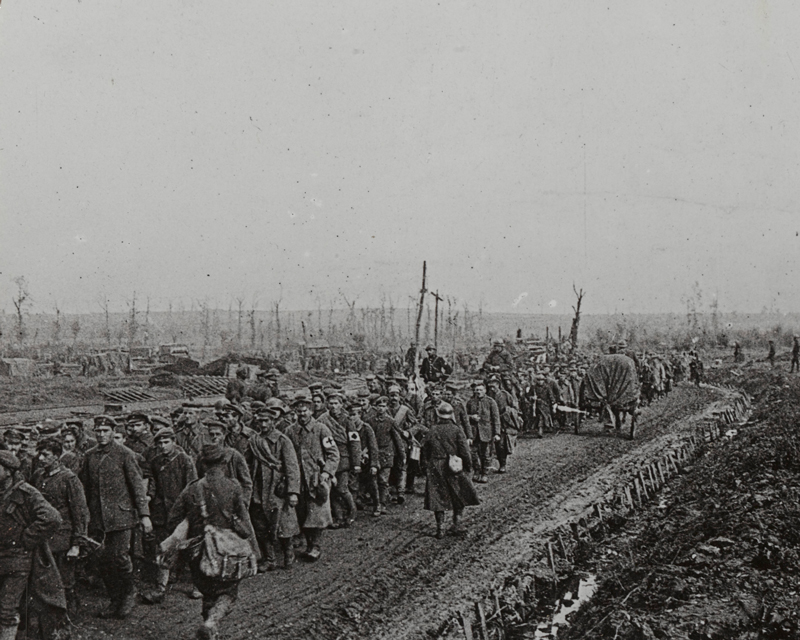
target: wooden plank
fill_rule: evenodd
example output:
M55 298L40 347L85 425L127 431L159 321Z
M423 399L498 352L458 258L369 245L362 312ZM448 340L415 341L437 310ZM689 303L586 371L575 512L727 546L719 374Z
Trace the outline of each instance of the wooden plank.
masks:
M480 628L480 632L482 640L489 640L489 635L486 620L485 614L482 603L478 602L477 601L476 606Z
M467 617L463 611L460 611L458 615L464 634L465 640L473 640L472 626L471 622Z

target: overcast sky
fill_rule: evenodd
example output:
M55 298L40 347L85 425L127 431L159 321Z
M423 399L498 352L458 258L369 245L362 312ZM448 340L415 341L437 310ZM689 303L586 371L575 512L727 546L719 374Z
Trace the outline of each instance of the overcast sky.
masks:
M422 261L427 258L432 288L496 311L564 311L572 302L572 282L587 290L586 312L677 312L697 280L707 301L717 294L721 310L800 309L800 37L800 2L691 0L668 2L530 0L493 2L240 0L232 4L205 0L3 0L0 15L0 306L10 310L14 276L26 275L38 310L97 311L97 295L106 294L121 306L134 290L166 308L166 300L207 299L225 308L232 296L257 297L265 307L280 296L289 309L326 305L342 291L350 300L373 304L384 292L403 307L419 285Z

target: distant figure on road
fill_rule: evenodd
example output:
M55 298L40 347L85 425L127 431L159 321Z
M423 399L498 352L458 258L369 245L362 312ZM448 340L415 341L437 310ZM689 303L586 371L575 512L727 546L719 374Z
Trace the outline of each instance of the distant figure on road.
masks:
M409 377L417 375L417 364L416 360L417 356L417 347L416 342L411 342L408 350L406 351L404 359L405 371L405 375Z
M246 386L245 381L248 377L249 372L247 367L240 366L236 369L236 378L230 380L227 385L225 395L229 402L235 403L239 403L245 395Z
M793 337L792 356L790 374L800 370L800 336L796 334Z
M744 361L744 356L743 356L740 343L738 341L734 343L734 351L733 355L734 359L734 362L738 363Z
M695 354L690 362L690 381L694 383L698 388L702 381L704 370L704 366L702 361L699 356L700 355Z
M773 369L775 365L775 361L776 353L775 344L773 340L769 340L769 350L767 358L770 364Z

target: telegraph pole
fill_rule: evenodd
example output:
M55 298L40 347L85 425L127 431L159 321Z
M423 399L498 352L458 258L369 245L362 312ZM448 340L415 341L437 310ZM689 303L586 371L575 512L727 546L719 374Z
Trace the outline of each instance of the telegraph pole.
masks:
M426 260L423 263L423 269L422 286L420 292L420 298L418 306L415 330L415 369L419 358L419 342L420 328L425 298L425 294L427 293L426 284Z

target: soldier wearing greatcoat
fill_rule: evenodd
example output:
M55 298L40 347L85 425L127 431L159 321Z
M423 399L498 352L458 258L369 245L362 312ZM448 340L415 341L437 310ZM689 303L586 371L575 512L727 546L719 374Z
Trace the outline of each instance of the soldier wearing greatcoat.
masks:
M278 551L283 555L283 568L290 569L295 561L291 538L300 533L296 510L300 488L300 469L294 447L290 439L276 428L276 421L282 415L277 407L266 407L256 414L254 424L258 432L249 439L249 448L245 457L253 480L254 486L249 511L255 533L262 555L262 560L259 564L259 572L276 569Z
M488 474L491 457L491 448L493 443L500 440L501 429L499 412L496 401L486 395L486 387L483 381L479 380L474 383L474 395L467 401L467 411L474 430L474 438L473 445L476 465L475 474L475 482L482 483L488 482Z
M313 418L311 397L303 393L294 398L293 407L297 416L297 422L286 433L294 445L300 467L301 483L297 512L301 528L308 544L303 557L310 561L317 561L321 554L321 545L322 531L333 523L330 506L330 487L339 464L339 450L328 427Z
M133 451L115 442L113 437L116 421L110 416L96 416L94 429L97 445L86 453L79 476L83 484L90 513L89 536L102 543L99 570L110 598L110 604L98 614L102 618L126 618L135 605L132 561L130 555L131 539L134 528L141 526L145 534L153 532L144 481Z
M89 512L82 484L76 474L64 465L62 455L63 451L61 443L55 438L50 438L39 443L37 449L40 464L31 483L59 513L61 520L60 526L48 539L49 546L55 558L65 591L67 606L70 615L77 613L78 603L75 587L75 563L80 554L81 547L85 547L87 543Z
M148 492L150 503L151 519L153 523L153 544L159 544L169 536L168 517L171 509L184 489L198 477L193 461L177 444L174 430L170 427L163 426L154 436L153 450L148 453L150 477ZM170 568L160 566L157 571L156 589L142 594L142 599L149 604L163 603L170 575Z
M444 511L453 510L453 524L450 532L454 535L463 534L463 529L460 520L464 507L479 504L478 496L468 476L471 464L471 456L470 449L462 429L455 424L455 418L452 406L447 403L440 403L437 407L439 422L433 425L423 441L422 450L425 462L427 479L424 508L434 512L436 523L436 538L443 538ZM459 458L462 470L454 470L451 465L451 458Z
M35 549L59 528L60 518L58 511L32 486L25 482L20 473L20 460L8 451L0 451L0 538L0 640L15 640L20 619L18 613L21 599L33 568Z

